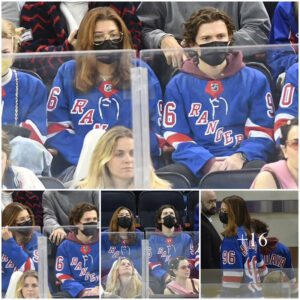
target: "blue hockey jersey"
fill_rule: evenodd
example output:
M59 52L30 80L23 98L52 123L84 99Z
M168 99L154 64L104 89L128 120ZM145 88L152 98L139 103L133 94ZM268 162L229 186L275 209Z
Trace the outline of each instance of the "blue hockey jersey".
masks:
M56 278L62 283L61 290L69 293L74 298L86 288L92 288L99 285L99 240L96 241L90 244L83 244L76 238L74 233L69 233L67 240L63 241L58 248L56 255L56 267L55 265Z
M41 143L45 143L47 132L47 118L46 114L47 98L47 90L43 83L37 78L29 74L14 70L9 69L9 73L5 76L8 78L8 82L2 81L2 125L14 125L24 127L31 131L30 139L31 138Z
M285 272L288 277L291 281L296 282L294 269L292 263L291 258L291 254L289 248L283 244L279 242L277 238L267 238L267 246L265 247L261 247L261 253L262 251L264 261L266 265L269 269L280 269L284 272Z
M170 260L179 256L183 256L190 260L192 264L197 265L195 261L195 255L193 242L191 236L185 233L176 232L173 237L169 237L165 236L161 233L154 233L150 236L149 241L149 264L150 274L155 277L161 279L165 276L168 271L169 267L168 265Z
M260 275L263 276L267 275L268 270L264 262L257 239L254 235L250 241L247 237L247 233L243 227L237 227L237 236L228 238L229 237L224 237L221 246L221 268L223 269L222 290L221 296L228 296L230 293L230 289L241 289L244 297L251 295L255 295L259 296L262 289L260 282ZM245 288L245 283L248 286ZM242 283L244 286L240 287Z
M19 245L14 238L11 238L6 241L2 239L2 292L6 292L8 287L11 276L13 272L18 270L24 272L28 270L38 270L38 243L37 238L40 233L34 232L31 239L27 244L23 245Z
M201 177L203 170L201 170L210 159L218 157L226 157L238 152L244 153L248 161L259 159L266 162L274 150L273 134L274 118L274 109L272 97L267 79L261 72L243 65L241 52L229 54L227 58L227 66L218 80L211 79L201 72L196 64L191 61L186 61L181 72L171 79L167 86L164 99L163 130L164 137L175 149L172 155L174 161L186 165L196 176Z
M114 261L121 257L128 257L133 263L140 275L142 272L142 247L141 242L143 238L143 233L138 230L136 230L135 240L135 244L128 244L125 240L121 240L119 244L112 244L109 238L109 232L110 231L106 230L101 233L101 276L104 276L108 274Z
M297 19L295 6L295 2L279 2L276 7L274 13L271 31L270 36L270 44L283 44L290 45L290 48L285 48L280 51L280 49L276 50L276 49L268 51L267 58L267 62L271 70L273 76L276 81L278 75L287 70L290 66L298 61L298 40L299 36L298 29L298 23Z
M279 143L280 135L280 127L284 125L289 119L298 118L298 103L299 99L298 84L298 71L299 63L296 63L287 70L286 75L284 87L283 87L279 104L279 106L276 112L275 118L274 133L274 137L277 143Z
M53 87L50 93L48 101L48 121L49 123L47 144L52 147L58 150L67 161L74 165L77 165L84 138L89 131L94 128L108 129L114 126L120 125L130 128L132 127L131 96L131 89L119 90L114 88L111 82L107 81L102 82L99 86L92 88L89 92L85 93L79 91L74 88L74 81L76 69L76 62L73 60L65 63L61 66L54 80ZM159 82L153 71L144 63L138 60L134 64L148 68L149 95L150 135L151 153L153 157L160 155L158 137L160 133L161 111L162 92Z

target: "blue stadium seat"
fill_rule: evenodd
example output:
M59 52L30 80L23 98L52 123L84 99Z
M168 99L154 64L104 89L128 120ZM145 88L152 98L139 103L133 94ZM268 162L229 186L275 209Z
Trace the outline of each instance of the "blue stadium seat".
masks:
M101 216L100 218L101 222L101 226L106 227L108 227L113 213L118 207L123 206L128 208L132 211L135 216L136 214L136 197L134 193L130 191L102 191L101 194Z
M144 191L139 195L138 204L138 214L140 223L142 228L155 226L155 214L156 210L160 207L165 204L170 204L174 206L178 212L182 221L185 215L185 209L186 207L182 193L178 191Z
M199 204L199 191L191 191L187 196L187 222L190 223L191 227L192 229L194 225L194 221L195 209L196 205Z
M253 181L260 170L259 168L255 168L251 169L247 169L228 171L220 171L209 173L202 178L199 185L199 189L249 189Z
M169 181L172 185L172 188L175 189L191 189L191 184L189 180L183 175L175 172L159 171L158 172L157 170L156 175L162 179Z

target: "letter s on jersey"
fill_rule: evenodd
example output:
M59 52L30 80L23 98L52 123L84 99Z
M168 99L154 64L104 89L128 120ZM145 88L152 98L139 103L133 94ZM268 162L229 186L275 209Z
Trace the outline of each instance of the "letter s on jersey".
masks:
M173 127L176 123L177 119L176 118L176 112L175 114L176 107L176 103L172 101L169 102L168 101L164 107L163 120L163 126L167 128L169 128Z

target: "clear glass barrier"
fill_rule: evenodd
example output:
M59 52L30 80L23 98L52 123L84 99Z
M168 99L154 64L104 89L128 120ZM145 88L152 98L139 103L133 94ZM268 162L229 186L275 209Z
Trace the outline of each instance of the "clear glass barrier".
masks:
M146 232L146 239L148 243L148 254L146 266L149 266L148 271L149 280L148 285L151 292L148 296L156 298L175 298L180 297L197 298L199 297L199 242L199 232L187 232L179 231L165 235L160 232ZM184 279L184 284L178 284Z
M240 283L237 283L238 280L231 277L232 282L230 282L230 277L225 278L227 274L220 269L201 269L201 296L204 298L277 298L298 298L298 269L273 268L269 268L266 276L260 276L258 272L253 271L253 274L247 273L244 269L230 270L231 274L241 274ZM256 278L251 275L256 274Z
M3 298L5 295L9 298L14 298L16 291L16 285L23 272L30 270L38 271L39 265L38 236L41 236L40 227L36 226L14 226L10 227L1 227L2 233L2 294Z
M142 244L144 239L144 233L138 230L134 232L128 232L124 233L118 232L110 232L107 228L101 232L101 284L104 290L103 298L143 298L144 273L143 269L144 265L144 255L146 252ZM130 288L120 289L120 284L125 286L126 280L129 276L136 284Z
M158 81L152 78L145 85L145 89L141 89L140 76L141 71L140 67L147 68L146 64L136 57L135 50L116 50L108 51L60 52L25 54L2 54L3 70L5 75L2 79L4 93L2 99L3 103L1 112L3 129L15 134L28 137L43 144L47 149L39 149L38 154L30 156L21 151L24 146L24 140L18 144L20 155L18 159L22 167L22 161L29 161L33 164L41 164L46 152L54 157L50 163L51 175L63 181L67 187L96 188L120 188L114 179L107 175L107 171L102 166L101 173L103 178L99 178L99 170L92 171L92 166L100 160L105 159L112 156L112 144L117 144L122 148L118 153L126 154L125 163L120 162L125 158L115 153L115 163L109 164L109 173L117 175L126 183L127 187L149 188L149 177L152 170L150 156L157 158L159 151L158 141L156 133L160 130L157 124L159 118L157 109L162 93L158 90L152 93L152 87L158 85ZM117 126L122 126L132 129L134 144L130 143L130 137L120 141L115 139L130 134L118 129L108 137L104 146L98 142L105 132ZM150 116L149 120L141 115L141 107L142 103L147 106ZM141 127L151 132L152 140L137 135L142 134ZM92 152L96 149L105 148L100 156ZM36 145L26 144L26 148L35 149ZM148 85L151 90L147 93ZM132 110L137 116L133 117ZM145 151L151 148L150 152Z
M298 93L297 88L293 88L291 82L286 82L290 77L288 72L294 77L293 82L297 86L299 72L293 71L298 60L297 45L293 48L288 45L261 45L255 46L204 47L161 50L141 50L140 55L141 59L149 65L159 80L163 94L163 100L160 104L161 128L161 154L158 166L158 172L176 172L187 177L193 187L198 187L201 179L210 169L215 170L207 162L211 159L216 158L214 167L218 170L225 170L225 164L222 164L228 158L237 153L243 153L241 160L250 165L241 165L248 168L261 168L260 162L272 162L278 160L274 140L278 141L278 128L284 120L293 118L298 116ZM237 180L235 188L250 188L253 178L247 177L243 183ZM160 174L165 179L169 179L174 187L178 184L177 180L165 174ZM173 163L184 165L183 167L169 166ZM149 91L155 92L155 88ZM245 178L241 175L241 181ZM211 184L209 188L215 187Z
M71 297L78 298L83 297L98 298L101 290L99 275L99 266L100 262L99 253L99 225L84 225L80 224L76 226L63 226L53 229L44 227L44 233L47 237L48 279L49 289L52 297L65 298ZM63 230L66 235L63 241L59 244L51 242L49 238L49 233L55 230Z

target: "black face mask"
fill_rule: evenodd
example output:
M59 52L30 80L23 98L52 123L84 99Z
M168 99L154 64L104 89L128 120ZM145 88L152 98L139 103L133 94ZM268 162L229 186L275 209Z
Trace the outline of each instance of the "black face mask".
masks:
M95 44L94 45L94 50L118 50L123 49L123 40L120 41L116 43L113 43L109 40L105 40L101 45ZM120 60L120 53L116 54L110 53L106 54L104 54L97 56L96 55L97 60L103 63L107 64L111 64Z
M214 41L216 42L212 42L200 45L198 46L201 48L201 52L200 59L204 61L206 63L212 66L216 66L219 65L225 60L228 53L228 49L227 44L228 46L228 41L225 42L221 41ZM216 47L213 49L204 49L207 47ZM221 49L215 49L218 47L224 47Z
M176 224L176 219L175 217L171 215L167 215L167 216L163 218L163 226L164 224L167 228L171 228L175 226Z
M96 231L97 233L97 227L96 229L97 222L91 222L87 223L84 223L83 226L83 230L80 231L86 236L91 236L95 235ZM96 227L86 227L86 225L93 225Z
M30 228L21 228L19 229L15 229L15 233L16 232L23 235L30 235L32 233L32 229ZM27 227L32 226L32 222L33 221L29 220L27 221L26 221L22 223L17 224L18 227L22 227L27 226Z
M130 227L132 223L132 221L130 217L128 217L122 216L124 217L119 217L118 220L118 226L123 227L121 228L126 228L126 229Z
M228 224L228 213L220 212L219 214L219 218L222 223L224 224Z

